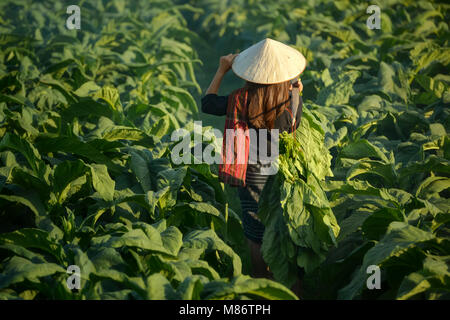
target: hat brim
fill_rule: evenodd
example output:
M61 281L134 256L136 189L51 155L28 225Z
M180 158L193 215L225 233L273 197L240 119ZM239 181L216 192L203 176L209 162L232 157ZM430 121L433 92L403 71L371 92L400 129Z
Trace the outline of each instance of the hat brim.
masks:
M289 81L299 76L305 70L307 63L306 59L300 51L294 47L290 46L278 41L268 38L266 38L243 51L235 58L231 67L234 73L240 78L249 82L260 84L277 84Z
M257 82L249 80L239 75L233 68L234 63L232 66L232 69L235 75L240 78L248 82L259 84L268 84L266 85L273 84L278 84L293 80L294 79L298 77L303 73L306 68L307 64L307 62L305 59L305 64L302 71L297 75L289 79L283 81L266 83L264 82Z

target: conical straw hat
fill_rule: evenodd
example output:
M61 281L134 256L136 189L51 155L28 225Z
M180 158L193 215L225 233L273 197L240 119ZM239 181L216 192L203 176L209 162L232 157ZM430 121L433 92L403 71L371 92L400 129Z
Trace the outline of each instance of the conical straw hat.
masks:
M232 67L233 72L239 77L250 82L261 84L270 84L281 83L295 78L303 72L306 66L306 59L299 51L289 46L275 40L267 38L241 52L234 60Z

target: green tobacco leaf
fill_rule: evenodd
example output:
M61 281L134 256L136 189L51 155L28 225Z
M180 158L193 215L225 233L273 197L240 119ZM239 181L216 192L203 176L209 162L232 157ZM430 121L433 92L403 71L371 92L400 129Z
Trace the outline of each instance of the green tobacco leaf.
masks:
M450 160L438 157L433 154L423 161L418 162L414 162L403 168L399 172L400 179L404 179L421 173L425 173L432 172L436 174L439 173L450 173Z
M389 94L393 100L398 97L403 101L407 102L407 93L409 88L405 80L403 66L395 61L391 66L383 61L380 64L380 68L378 74L380 87L380 91Z
M170 226L160 234L163 245L168 252L173 256L177 256L179 251L181 248L183 243L182 239L183 235L182 234L176 227L172 226Z
M159 274L153 274L145 280L146 290L146 299L153 300L176 300L180 299L177 293L172 287L170 283L163 275Z
M248 276L241 275L234 278L229 282L223 280L208 282L204 287L204 291L205 299L234 299L242 295L254 297L256 299L279 300L296 300L297 298L291 291L282 285L273 281L266 279L253 279Z
M19 78L22 80L31 79L35 79L39 78L40 74L39 70L27 56L24 56L20 63L20 67Z
M280 193L278 185L279 181L277 176L269 178L264 187L259 203L258 215L265 226L265 230L261 249L264 260L268 265L274 275L275 280L279 281L287 286L291 286L296 281L297 275L297 261L292 261L295 255L295 249L289 237L288 229L283 219L283 210L280 204Z
M180 253L182 255L181 258L186 254L187 254L186 258L196 259L196 257L189 255L193 251L191 249L195 249L197 253L197 258L202 254L207 250L216 250L223 253L231 260L232 266L232 272L234 276L241 274L242 269L242 265L240 257L224 242L219 238L213 230L196 230L189 233L183 237L183 248Z
M48 276L52 275L56 273L64 273L67 271L59 265L52 263L33 263L26 259L20 257L14 256L6 263L3 271L0 277L0 290L14 284L22 282L26 280L40 284L39 283L39 278Z
M331 156L328 150L324 145L325 133L321 125L310 111L306 108L303 109L301 122L295 133L294 147L300 150L291 150L290 156L298 157L309 171L313 172L316 177L322 180L329 176L333 176L331 169ZM291 135L284 133L281 142L285 139L290 139ZM297 155L299 151L304 153L304 157ZM280 168L282 168L283 161L280 161ZM292 159L286 159L286 161L292 161ZM298 164L296 164L298 170L300 169ZM283 160L283 156L279 157ZM304 160L308 158L308 162Z
M153 226L143 223L134 224L137 229L133 229L119 235L106 235L93 238L91 243L93 246L119 248L126 246L127 247L134 247L146 250L163 253L172 256L177 256L179 250L181 246L181 233L175 227L171 227L160 233Z
M46 217L47 211L44 205L40 199L35 193L25 192L23 193L19 193L16 195L6 195L0 194L0 198L9 202L18 203L27 207L34 213L36 217Z
M165 93L164 100L166 100L170 103L172 103L174 107L183 108L189 110L194 114L198 113L197 105L195 101L189 93L189 92L184 89L173 86L166 86L163 92Z
M206 261L200 260L184 259L186 260L183 260L186 264L191 270L192 274L204 276L210 280L216 280L220 278L220 276L215 269L212 268Z
M94 164L89 165L92 178L92 182L95 189L101 196L104 200L108 201L112 201L114 197L115 181L111 179L108 173L107 167L104 165Z
M354 142L347 145L342 149L340 153L340 157L345 158L358 159L370 157L376 158L381 160L385 163L390 163L386 156L379 148L368 141L363 139Z
M449 256L443 257L428 255L424 261L423 266L424 264L423 270L409 274L408 276L404 278L399 288L397 295L397 299L402 300L410 299L420 294L425 293L429 294L433 292L437 292L441 293L445 292L449 293L450 279L450 272L448 264L449 260Z
M339 226L333 213L323 188L323 178L332 175L329 161L331 157L324 144L324 132L321 126L306 108L305 113L300 126L295 137L286 133L281 135L279 165L279 171L274 181L269 179L264 188L260 201L258 214L266 227L262 245L263 257L277 280L288 286L292 285L298 276L298 268L304 268L307 273L311 272L325 260L327 251L330 246L337 244L336 239L339 232Z
M40 195L42 199L47 199L50 189L49 185L47 183L48 179L48 175L46 174L50 172L50 167L45 167L44 177L38 177L32 171L25 167L20 167L16 166L12 168L11 175L11 181L26 190L35 190Z
M40 82L53 88L61 92L67 100L71 103L75 103L76 99L72 92L68 90L63 82L53 79L48 73L40 78Z
M365 181L330 181L326 186L326 190L338 192L345 194L371 195L376 196L380 195L379 189L372 186L369 182Z
M348 171L346 179L353 179L353 178L363 174L370 174L379 176L383 178L386 183L386 187L395 185L397 180L397 176L393 164L386 164L380 161L370 160L364 160L356 162ZM366 179L367 180L371 181L370 179Z
M74 161L65 161L57 165L54 170L53 177L53 191L57 196L57 201L61 204L69 197L78 191L85 182L86 184L86 179L85 175L88 170L88 168L84 162L80 160Z
M119 269L124 266L125 266L125 262L120 254L117 250L113 248L103 247L90 247L87 252L89 257L91 261L94 265L97 271L114 269Z
M120 101L120 96L118 90L113 87L108 86L104 87L100 90L94 95L94 98L99 99L101 99L107 102L113 110L121 112L122 110L122 105Z
M62 264L66 260L66 255L61 245L53 239L50 236L49 232L39 229L25 228L10 233L6 233L0 234L0 243L4 245L12 244L15 245L19 245L25 248L35 248L41 250L54 257L58 262Z
M355 212L351 214L351 215L340 222L340 231L339 235L337 239L338 242L342 241L348 236L349 236L355 232L362 226L364 222L371 214L370 212Z
M135 175L137 180L140 184L144 192L148 192L148 191L152 190L152 186L151 173L149 169L148 165L153 159L151 153L145 150L138 150L134 151L131 151L130 166L131 169Z
M440 197L439 193L450 188L450 179L445 177L439 177L433 176L424 180L418 187L416 192L416 196L423 199L428 199L432 197Z
M317 98L317 104L324 106L327 106L337 104L347 104L351 95L354 94L353 85L356 80L361 74L357 71L348 71L350 72L343 73L339 75L337 80L333 83L320 91Z
M167 115L158 120L152 127L150 131L150 135L160 138L165 135L168 134L170 127L171 129L171 124L170 117Z
M67 122L72 122L75 117L79 118L86 117L98 117L96 118L102 117L113 118L114 110L108 105L97 102L90 98L82 98L79 102L71 104L66 108L61 111L61 117Z
M352 299L357 296L366 285L367 275L366 271L368 266L373 265L381 266L386 261L390 258L398 256L402 254L409 249L415 247L417 244L434 239L435 237L431 232L427 232L415 227L409 225L403 222L392 222L389 226L385 236L372 248L368 251L364 257L363 264L350 283L339 291L338 299Z
M201 293L203 289L203 285L201 281L199 276L189 276L184 279L179 285L177 289L177 291L180 296L181 300L200 300L201 298Z
M419 74L413 79L427 92L421 93L416 98L416 103L426 104L430 104L442 98L442 97L448 86L445 85L444 82L439 81L435 81L434 79L430 77L425 75Z
M46 261L43 255L33 252L32 251L27 249L20 245L12 244L3 244L5 245L0 245L0 249L6 250L15 255L26 259L31 261L35 263L45 263Z
M20 95L13 96L9 95L1 94L0 92L0 102L4 102L12 104L22 105L24 106L28 106L30 103L27 99Z
M439 137L446 136L447 134L447 133L444 126L440 123L431 123L430 126L430 131L431 135L434 135Z
M292 185L285 183L283 185L281 196L286 202L282 201L284 212L289 217L287 222L289 228L293 228L295 232L290 232L292 240L298 245L311 248L317 253L321 251L320 246L320 242L332 244L335 243L335 238L339 232L339 227L333 215L328 211L329 207L326 197L322 194L318 194L307 184L300 179L298 182Z
M13 290L9 289L1 289L0 292L0 300L26 300L18 294Z
M186 204L192 209L197 211L203 213L211 214L218 217L222 217L220 211L214 206L208 203L204 202L191 202Z
M387 229L391 222L396 221L402 222L405 221L405 217L403 213L399 209L387 208L383 208L378 210L373 213L366 219L362 225L362 229L363 233L368 239L375 240L379 240L385 234Z
M45 169L45 165L42 161L39 153L37 149L31 144L27 141L20 138L14 134L6 133L0 142L0 151L7 150L13 150L21 153L26 159L30 168L39 176L43 176Z
M188 168L182 167L175 169L171 169L171 168L161 171L157 174L157 189L161 190L168 187L168 192L164 202L164 207L171 207L175 205L177 201L178 192L183 182L185 176Z
M424 292L430 289L432 285L429 280L428 277L421 272L414 272L405 277L402 282L399 288L397 296L397 300L405 300L410 298L416 295Z
M94 94L101 89L94 81L89 81L84 83L73 93L80 97L86 97L91 95Z
M343 127L341 128L331 135L330 134L328 131L325 138L325 145L327 149L330 149L335 146L339 145L340 142L347 136L348 132L347 127Z
M108 141L127 140L134 141L138 141L146 139L149 140L153 140L152 137L147 136L142 130L135 128L123 126L114 126L104 132L104 134L102 138Z
M46 68L44 72L43 72L44 74L51 73L59 72L61 69L66 70L68 66L73 65L71 64L76 64L76 60L72 59L68 59L55 63Z
M37 148L41 153L60 152L64 152L77 155L100 164L105 164L110 169L114 171L121 171L119 166L112 162L111 158L103 154L101 151L111 148L117 148L117 142L109 142L105 140L94 140L87 142L83 142L74 137L53 136L47 135L41 135L34 141Z
M443 285L447 284L448 286L450 279L450 269L449 264L450 260L450 256L436 256L428 255L423 264L423 269L427 274L431 274L437 278Z
M170 259L166 259L160 255L153 255L146 260L146 266L143 268L147 269L151 268L153 273L159 273L163 275L172 281L181 282L187 277L192 275L191 271L188 265L183 261L174 260Z

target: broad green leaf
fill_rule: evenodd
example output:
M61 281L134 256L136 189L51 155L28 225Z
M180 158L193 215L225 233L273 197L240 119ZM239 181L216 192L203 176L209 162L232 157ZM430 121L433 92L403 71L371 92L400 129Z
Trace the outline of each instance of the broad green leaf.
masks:
M43 251L52 256L60 263L65 263L66 255L62 246L57 242L53 239L50 238L49 232L39 229L26 228L9 233L4 233L0 235L0 243L3 245L19 245L25 248L29 249L35 248Z
M166 300L181 299L176 292L172 287L170 283L165 277L160 274L154 274L145 279L146 291L146 299L153 300Z
M26 159L31 169L38 175L43 175L45 169L45 165L42 161L39 153L35 146L13 134L6 133L0 142L0 151L7 149L13 150L21 153Z
M232 274L236 276L237 275L241 274L242 265L241 260L237 254L224 242L217 236L213 230L197 230L191 232L184 236L183 241L183 245L182 249L180 253L183 254L184 248L190 249L194 249L198 250L199 255L203 254L207 250L216 250L223 253L230 259L232 266ZM195 259L195 257L193 256L189 258Z
M117 89L113 87L109 86L106 86L95 93L94 98L99 99L101 99L105 101L109 104L112 109L121 112L122 110L122 105L120 99L119 93Z
M137 180L140 184L144 192L148 192L148 191L152 190L152 186L151 173L149 169L148 165L153 159L150 153L145 151L132 151L130 161L130 167L133 172L136 176Z
M433 176L424 180L418 187L416 192L416 196L424 199L428 199L432 197L439 197L439 193L450 188L450 179L445 177L439 177Z
M182 283L178 286L177 291L180 296L181 300L201 300L201 293L203 289L203 285L201 281L198 276L189 276L184 279Z
M91 246L99 246L116 248L129 247L138 248L151 251L158 252L172 256L176 256L181 245L181 233L174 227L168 228L165 232L159 233L155 228L150 225L145 224L135 225L140 228L131 230L127 232L112 236L113 235L106 235L92 238Z
M447 292L450 284L450 274L448 264L449 256L443 257L429 255L424 261L424 266L423 270L409 274L408 276L404 278L399 288L396 299L403 300L412 298L421 293L427 293L427 299L432 292Z
M80 160L75 161L65 161L57 165L54 170L53 177L53 191L56 195L58 201L61 205L69 197L78 191L85 182L86 184L86 179L85 175L88 169L84 162Z
M119 166L113 162L111 158L105 155L102 151L107 151L118 147L117 142L111 142L104 140L92 140L88 142L83 142L74 137L65 137L61 136L59 137L47 135L41 135L36 139L35 144L39 151L44 154L54 152L64 152L83 157L98 164L105 164L110 169L116 171L121 171Z
M339 291L339 299L352 299L359 294L366 284L367 277L366 270L368 266L373 265L382 266L382 264L390 258L400 255L409 249L414 247L420 243L434 239L436 237L430 232L424 231L416 227L411 226L403 222L392 222L389 226L385 235L375 246L368 251L364 257L363 264L350 283Z
M360 75L360 73L356 71L350 71L345 73L339 74L335 82L320 91L317 98L317 104L321 105L326 106L337 104L347 104L351 95L354 93L353 89L353 85L355 81Z
M205 294L207 294L206 299L226 299L239 297L241 295L245 295L252 296L257 299L280 300L293 300L297 298L290 290L275 282L267 279L253 279L247 276L240 275L234 278L229 282L218 281L207 283L204 287Z
M366 140L358 140L358 141L347 145L342 149L340 153L340 157L345 158L357 159L374 157L381 160L385 163L389 163L389 161L383 152L377 147L368 141Z
M93 186L97 192L101 195L104 200L108 201L112 201L114 196L115 182L116 181L112 180L108 173L106 165L94 164L89 165L92 179Z
M3 271L0 277L0 288L2 289L14 284L22 282L26 280L37 283L39 283L39 278L48 276L53 275L56 273L64 273L67 271L59 265L52 263L33 263L26 259L20 257L14 256L7 262Z
M35 194L31 193L21 193L23 194L15 195L6 195L0 194L0 198L9 202L18 203L27 207L34 213L36 217L44 217L46 214L46 210L43 204L39 198Z
M365 236L369 239L378 240L385 235L387 229L391 222L396 221L402 222L406 220L403 214L400 209L387 208L383 208L378 210L373 213L366 219L362 225L362 231Z
M85 97L90 96L90 95L95 93L101 89L96 83L92 81L87 81L89 82L86 82L75 91L73 93L80 97Z

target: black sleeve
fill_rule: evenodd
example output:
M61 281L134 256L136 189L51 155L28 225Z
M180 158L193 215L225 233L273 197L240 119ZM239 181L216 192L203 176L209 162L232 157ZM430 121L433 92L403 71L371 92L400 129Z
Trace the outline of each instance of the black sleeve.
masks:
M216 94L206 94L201 100L201 108L202 112L214 115L221 116L226 115L227 106L228 102L228 96L219 96Z
M275 120L274 127L275 129L279 129L280 133L285 132L283 131L291 132L292 126L292 118L291 113L287 110L286 110ZM302 113L302 98L300 95L298 110L297 108L296 120L296 124L295 129L297 129L299 124L300 124Z

